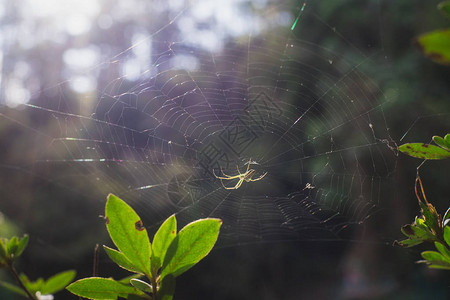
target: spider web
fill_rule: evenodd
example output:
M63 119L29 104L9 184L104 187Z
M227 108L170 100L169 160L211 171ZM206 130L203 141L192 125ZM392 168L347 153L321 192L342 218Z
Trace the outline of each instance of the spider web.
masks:
M70 87L77 81L71 78L41 92L56 93L59 99L26 103L24 110L8 109L0 117L19 124L43 137L40 142L42 151L32 164L32 171L56 184L75 190L91 198L102 199L109 193L115 193L134 206L148 227L156 226L174 212L181 224L205 217L220 217L223 221L221 245L234 245L278 240L325 240L345 238L347 229L364 222L376 210L380 200L380 191L394 168L392 161L394 157L383 108L388 100L365 72L376 57L365 55L350 44L353 56L336 53L334 45L308 40L308 26L319 26L340 43L349 44L341 35L307 11L293 30L289 28L295 18L289 16L283 24L268 25L239 36L224 38L218 46L210 48L199 46L194 37L177 37L172 33L195 6L188 6L177 13L169 22L136 41L129 48L88 71L101 79L93 101L74 97ZM136 56L136 50L147 43L152 47L146 63L141 63L138 76L125 66ZM264 177L254 182L245 182L237 189L224 189L236 185L239 179L221 181L214 176L243 174L248 166L255 171L253 178ZM27 112L44 126L34 127L22 119Z

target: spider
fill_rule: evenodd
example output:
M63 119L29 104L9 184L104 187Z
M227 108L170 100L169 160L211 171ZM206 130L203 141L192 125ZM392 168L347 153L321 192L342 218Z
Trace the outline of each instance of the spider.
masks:
M246 171L243 173L241 173L238 166L236 164L237 172L238 170L238 175L232 176L226 174L221 170L222 174L226 177L217 176L213 169L213 173L216 178L220 179L221 183L224 188L228 190L237 189L241 186L244 181L248 182L252 182L260 180L264 177L266 176L267 172L260 176L260 177L253 179L252 178L256 171L254 169L250 169L251 157L247 164L248 165ZM233 180L235 179L239 179L235 186L232 187L228 187L224 185L223 180Z

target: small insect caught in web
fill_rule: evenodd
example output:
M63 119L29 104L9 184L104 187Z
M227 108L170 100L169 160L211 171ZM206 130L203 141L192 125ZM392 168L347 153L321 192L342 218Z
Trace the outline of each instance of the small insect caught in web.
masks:
M251 159L251 157L247 164L247 168L245 172L243 173L240 172L238 165L236 165L237 170L238 174L233 176L225 174L221 168L221 172L223 176L217 176L213 169L213 173L216 178L220 179L222 185L225 189L230 190L237 189L241 186L244 181L249 182L259 181L267 175L267 171L262 175L254 179L253 178L256 172L254 169L250 169ZM230 187L224 186L226 185L222 182L225 180L236 180L234 179L239 179L235 186Z
M314 186L310 183L306 183L305 188L302 190L313 189L316 187Z

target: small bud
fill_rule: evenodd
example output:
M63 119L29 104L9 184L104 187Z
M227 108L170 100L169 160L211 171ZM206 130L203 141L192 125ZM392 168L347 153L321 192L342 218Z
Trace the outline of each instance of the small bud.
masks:
M54 298L54 296L50 294L45 295L41 295L40 291L37 291L36 294L35 294L38 300L53 300Z

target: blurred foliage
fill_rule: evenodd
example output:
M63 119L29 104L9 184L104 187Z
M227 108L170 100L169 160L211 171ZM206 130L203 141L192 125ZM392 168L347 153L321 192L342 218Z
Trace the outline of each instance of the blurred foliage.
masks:
M438 9L446 16L450 18L450 1L443 1L438 4Z
M5 238L0 238L0 268L11 266L14 260L18 258L22 254L26 247L29 239L28 235L24 235L23 239L15 236L9 239Z
M25 235L21 238L14 236L9 239L5 238L0 238L0 269L4 268L10 271L10 272L19 285L15 285L5 281L0 281L0 286L12 292L32 300L44 299L48 295L53 294L63 289L74 279L76 272L72 270L59 273L46 280L39 278L35 281L31 281L25 274L18 274L14 266L15 261L21 256L28 244L29 239L28 235Z
M422 52L428 57L435 62L445 65L450 65L450 29L446 29L444 30L439 30L423 34L417 38L417 44Z
M4 214L0 212L0 236L6 237L9 236L17 235L19 231L17 224L16 224L11 220L4 215Z

